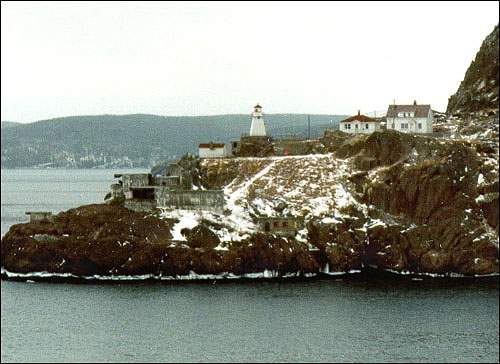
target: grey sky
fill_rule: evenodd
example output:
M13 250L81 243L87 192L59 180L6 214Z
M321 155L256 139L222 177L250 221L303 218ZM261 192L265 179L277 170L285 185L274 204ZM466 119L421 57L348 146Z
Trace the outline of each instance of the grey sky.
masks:
M393 99L401 103L416 101L431 104L436 110L444 110L449 96L454 93L484 39L498 22L499 2L439 3L256 3L1 3L1 120L28 122L60 116L111 113L115 114L148 113L163 115L200 115L230 113L248 113L255 102L261 102L266 113L324 113L351 114L360 109L364 112L385 109Z

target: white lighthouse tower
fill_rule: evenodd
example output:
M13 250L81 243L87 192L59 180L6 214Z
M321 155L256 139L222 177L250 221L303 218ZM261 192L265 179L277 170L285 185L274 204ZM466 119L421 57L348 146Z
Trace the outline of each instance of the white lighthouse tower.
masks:
M266 131L264 121L263 119L262 108L258 103L254 108L254 112L252 114L252 121L250 131L250 136L266 136Z

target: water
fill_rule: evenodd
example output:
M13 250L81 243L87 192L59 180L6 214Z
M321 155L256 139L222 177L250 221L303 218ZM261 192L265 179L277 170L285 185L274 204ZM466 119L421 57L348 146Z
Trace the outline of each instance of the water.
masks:
M11 225L27 221L26 211L51 211L55 213L85 204L102 202L113 180L114 173L137 173L146 172L146 170L75 170L31 169L9 170L1 169L1 236L5 234Z
M499 307L498 280L383 281L379 280L346 279L284 282L256 282L96 284L65 284L2 282L1 362L40 361L278 361L378 361L499 362ZM25 221L24 211L31 209L58 211L83 204L101 201L115 171L2 170L2 236L14 222Z

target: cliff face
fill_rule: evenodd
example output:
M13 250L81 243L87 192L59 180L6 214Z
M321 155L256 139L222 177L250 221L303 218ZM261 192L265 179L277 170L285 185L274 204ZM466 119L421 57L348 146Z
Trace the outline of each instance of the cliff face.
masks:
M343 272L368 266L401 272L477 275L498 273L498 148L480 140L453 139L447 140L385 131L369 135L351 136L338 132L327 132L322 140L322 154L304 156L205 160L199 165L200 181L204 187L223 188L227 200L224 213L165 210L152 215L131 212L119 206L105 205L84 206L57 215L52 223L19 224L12 227L2 241L1 267L8 271L24 273L38 271L90 276L97 274L106 276L148 274L159 277L198 274L253 274L268 270L280 275L300 273ZM294 237L283 237L263 232L257 221L264 216L287 216L301 222Z
M498 24L492 32L483 42L479 51L469 67L456 93L449 98L447 109L447 114L454 114L464 112L470 112L498 110L499 105L499 31Z

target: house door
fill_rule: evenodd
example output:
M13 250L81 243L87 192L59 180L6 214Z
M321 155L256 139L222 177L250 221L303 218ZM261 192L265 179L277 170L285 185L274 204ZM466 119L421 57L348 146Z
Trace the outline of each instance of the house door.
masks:
M265 224L264 228L265 232L270 232L270 224L269 222L265 222Z

